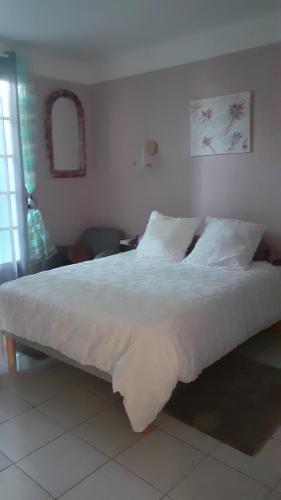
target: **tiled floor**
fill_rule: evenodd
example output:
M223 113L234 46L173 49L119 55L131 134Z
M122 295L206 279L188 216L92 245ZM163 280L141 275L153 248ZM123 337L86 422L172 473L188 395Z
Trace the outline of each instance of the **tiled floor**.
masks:
M145 437L132 431L119 397L113 395L109 384L62 363L51 360L36 361L24 355L17 356L18 373L9 373L3 353L0 359L0 500L45 500L57 498L65 500L220 500L281 500L281 427L256 457L249 457L163 414L158 415L153 432Z

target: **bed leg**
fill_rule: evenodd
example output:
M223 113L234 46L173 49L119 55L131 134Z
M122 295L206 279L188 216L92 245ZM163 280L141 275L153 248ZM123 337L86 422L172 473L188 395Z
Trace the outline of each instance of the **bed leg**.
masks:
M147 436L152 433L152 432L154 428L155 427L151 424L145 429L143 429L145 430L140 433L144 436Z
M16 366L16 345L15 341L13 337L9 335L6 335L6 348L8 364L8 368L10 369L14 369Z

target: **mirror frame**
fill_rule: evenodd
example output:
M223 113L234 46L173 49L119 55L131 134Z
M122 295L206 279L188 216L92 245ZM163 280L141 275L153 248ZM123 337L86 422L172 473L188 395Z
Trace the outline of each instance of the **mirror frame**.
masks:
M86 175L86 146L85 127L84 112L82 104L80 100L72 91L65 89L60 89L51 93L48 97L45 104L45 114L44 118L45 126L45 136L47 159L49 171L51 175L57 178L61 178L82 177ZM73 102L77 112L77 120L79 143L79 167L75 170L60 170L55 168L55 163L52 132L52 111L54 103L61 97L69 99Z

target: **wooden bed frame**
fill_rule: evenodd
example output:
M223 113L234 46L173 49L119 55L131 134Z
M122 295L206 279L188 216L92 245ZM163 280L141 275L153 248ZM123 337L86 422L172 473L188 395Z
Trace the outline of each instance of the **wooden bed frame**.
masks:
M6 339L6 351L7 355L8 367L11 370L16 370L16 340L27 346L37 350L49 356L71 365L106 381L107 382L112 382L110 374L92 366L85 366L62 354L56 350L51 348L45 347L35 342L20 338L8 332L0 331L0 335L4 336ZM281 320L277 322L263 332L274 333L280 333L281 329Z
M0 334L4 335L6 339L6 349L8 365L9 370L16 371L17 367L16 360L16 338L22 343L27 346L42 352L49 356L57 359L71 365L106 381L107 382L112 382L111 376L107 373L96 368L91 366L83 366L77 362L65 356L54 349L48 348L34 342L28 341L25 339L20 338L10 333L4 332L0 332ZM264 331L271 334L276 334L281 332L281 320L276 323ZM150 434L154 428L152 423L141 433L145 436Z
M6 335L6 346L8 365L9 369L12 369L16 368L16 344L14 338L10 335Z
M16 343L17 339L21 344L41 352L49 356L59 360L82 370L106 381L107 382L111 383L112 381L111 375L92 366L88 366L83 365L64 355L56 350L55 349L43 346L41 344L18 337L13 334L5 332L0 332L5 337L6 341L6 352L9 370L15 371L17 370L16 359Z

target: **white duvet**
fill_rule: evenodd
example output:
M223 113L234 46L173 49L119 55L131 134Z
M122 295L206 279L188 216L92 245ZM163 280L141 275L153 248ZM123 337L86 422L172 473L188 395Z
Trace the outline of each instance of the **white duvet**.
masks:
M61 268L22 278L0 286L0 330L5 331L55 349L84 365L91 365L112 374L113 390L121 392L132 427L136 431L142 431L157 415L169 398L178 380L188 382L195 379L204 368L217 360L249 337L281 319L281 272L267 263L255 263L246 271L229 270L221 268L195 268L183 263L170 263L138 258L134 251L127 253Z

